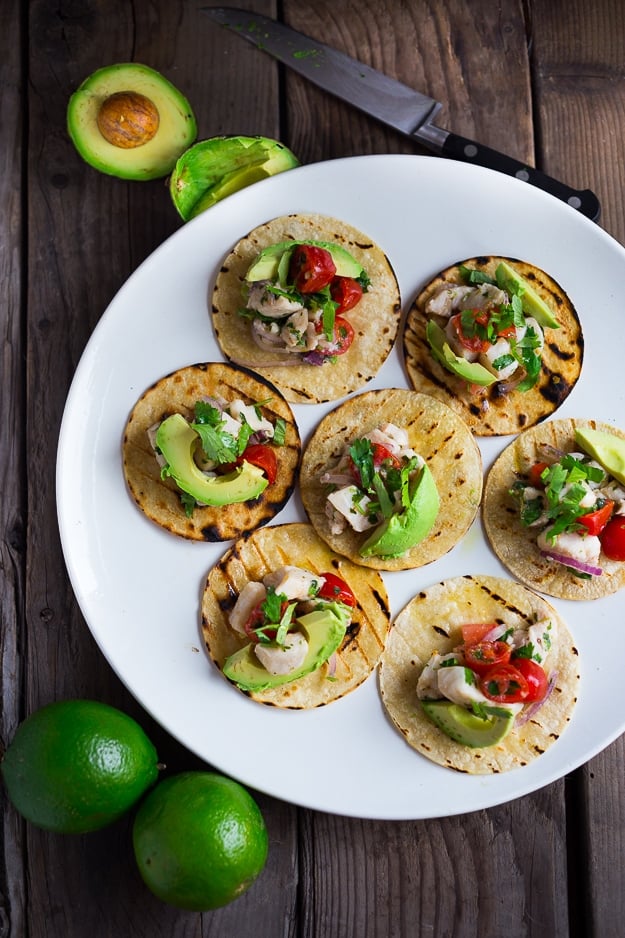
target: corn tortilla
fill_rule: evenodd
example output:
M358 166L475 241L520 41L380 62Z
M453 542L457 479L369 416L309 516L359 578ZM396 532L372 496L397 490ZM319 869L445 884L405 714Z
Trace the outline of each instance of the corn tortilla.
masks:
M381 248L369 237L345 222L317 214L295 214L276 218L254 229L237 243L225 259L216 278L212 294L212 322L216 339L227 359L252 369L270 380L291 403L320 403L338 399L362 387L375 376L390 353L397 335L400 318L400 296L396 277L389 261ZM237 312L244 304L243 290L246 272L260 251L268 245L290 240L319 240L336 243L350 252L368 274L371 284L356 307L344 314L355 330L355 338L347 352L320 366L308 364L262 366L268 359L268 353L254 342L249 325ZM292 362L294 357L287 353L277 357Z
M480 451L468 427L449 407L432 397L409 390L392 388L364 392L341 404L321 420L305 448L300 471L300 491L303 504L310 521L319 535L332 549L359 564L385 570L399 570L419 567L438 559L454 547L467 532L477 514L482 492L482 463ZM333 534L326 510L328 486L320 482L321 475L338 459L346 443L383 423L392 423L407 430L410 446L425 460L431 472L439 494L440 508L435 524L425 539L399 557L361 557L358 552L370 532L357 533L348 525L342 534Z
M625 432L605 423L592 420L568 418L552 420L523 432L500 454L488 473L485 488L483 508L484 528L493 550L510 573L525 584L553 597L572 600L594 600L614 593L625 585L625 563L608 560L602 552L599 559L602 575L584 579L570 573L566 567L547 558L539 550L536 539L540 529L523 526L519 519L518 507L509 492L518 475L526 474L534 463L544 460L542 447L551 447L564 452L580 451L579 445L575 443L575 428L585 426L605 431L625 439Z
M388 631L390 620L388 595L381 577L377 572L364 569L337 555L319 539L310 525L299 522L289 524L268 526L241 538L228 550L208 574L202 600L202 628L208 655L221 672L226 659L247 642L228 625L228 615L246 582L261 580L264 575L286 565L295 565L316 573L331 572L343 579L352 590L358 605L353 609L352 620L332 665L326 663L314 672L288 684L256 692L240 691L260 703L291 709L310 709L335 701L357 688L366 680L378 663Z
M561 616L547 600L513 580L487 576L468 575L441 582L425 589L412 599L397 616L391 628L379 669L379 683L382 702L393 724L412 748L439 765L470 774L494 774L525 766L538 757L556 742L570 721L578 695L579 679L579 655L567 626ZM449 653L462 641L461 626L468 623L493 622L520 627L546 618L550 619L552 645L546 661L546 670L553 676L554 687L543 705L521 726L515 726L496 746L474 749L455 742L429 720L419 703L416 691L418 677L434 652Z
M123 469L129 491L138 507L148 518L173 534L192 540L214 542L232 539L272 520L287 503L294 489L301 452L301 442L297 425L289 405L277 389L260 376L225 363L199 363L182 368L162 378L145 391L133 408L125 428L122 446ZM181 503L179 490L172 479L161 479L161 470L148 437L148 429L178 411L188 420L192 420L195 402L206 397L220 397L227 401L241 399L247 404L263 403L260 410L273 424L281 417L286 425L285 445L275 448L278 465L277 478L259 497L251 501L221 506L195 507L191 517L187 517Z
M557 410L569 395L581 375L584 347L582 329L575 307L562 287L547 273L529 262L512 258L488 255L458 262L442 271L421 290L408 311L403 330L403 348L405 365L411 385L418 391L431 394L451 407L463 418L477 436L507 435L517 433L546 419ZM425 312L425 304L444 282L464 283L459 272L460 265L479 270L493 277L500 261L505 261L527 282L551 309L559 324L559 329L545 328L545 344L542 354L540 375L534 387L524 392L512 390L505 392L506 381L499 381L477 392L470 390L466 380L450 372L434 359L425 334L429 317Z

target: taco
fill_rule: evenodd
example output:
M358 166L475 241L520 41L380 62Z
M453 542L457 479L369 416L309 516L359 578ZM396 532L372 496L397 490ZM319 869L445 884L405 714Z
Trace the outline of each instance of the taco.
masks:
M227 359L255 370L273 382L291 403L317 403L338 399L361 387L376 375L394 345L400 320L400 298L396 276L384 252L372 239L343 221L316 214L295 214L271 219L242 238L225 259L216 278L212 296L212 320L216 339Z
M568 418L553 420L523 432L499 456L488 473L483 506L484 527L492 548L509 571L524 583L554 597L575 600L592 600L614 593L625 585L625 432L597 421Z
M333 553L305 522L265 527L239 539L208 574L202 602L202 628L208 654L218 668L240 690L257 702L290 709L310 709L335 701L361 685L378 664L390 623L388 595L379 574L357 566Z
M466 424L447 406L432 397L403 389L385 389L365 392L341 404L321 420L304 450L300 472L300 491L304 508L318 535L335 551L362 565L385 570L402 570L426 565L445 554L466 534L478 511L482 489L482 465L480 451Z
M126 424L122 446L123 468L128 488L136 503L148 518L176 535L199 541L229 540L268 522L284 507L293 492L301 451L299 432L292 411L280 392L264 379L245 370L221 363L202 363L181 368L153 384L136 403Z
M579 656L565 622L549 602L518 583L497 577L467 575L442 582L421 591L403 608L392 625L379 668L381 700L391 720L410 746L437 764L471 774L499 773L529 764L557 740L569 722L578 696Z
M574 305L560 285L543 270L525 261L497 256L482 256L459 262L438 274L418 295L407 314L403 335L404 359L411 384L416 390L434 395L454 409L478 436L514 434L547 418L565 401L581 374L584 347L581 327Z

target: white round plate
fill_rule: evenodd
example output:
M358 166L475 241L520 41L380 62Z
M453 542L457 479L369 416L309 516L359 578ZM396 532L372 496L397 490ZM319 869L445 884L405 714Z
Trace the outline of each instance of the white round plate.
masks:
M622 373L625 321L622 305L625 250L604 231L564 203L516 179L476 167L425 156L385 155L348 158L294 169L240 191L183 226L137 269L110 304L86 347L70 389L61 428L57 464L57 506L62 543L70 580L85 618L102 652L125 684L154 718L185 746L219 770L260 791L312 809L371 819L414 819L452 815L492 806L537 790L585 762L625 731L625 706L618 705L611 690L623 677L620 655L612 653L620 641L625 610L625 596L614 595L591 603L554 601L570 627L580 653L582 679L579 700L569 727L555 745L529 766L493 777L472 777L438 767L410 749L382 711L375 674L348 697L313 711L283 711L257 704L235 690L213 666L204 650L199 623L200 599L207 571L229 545L189 543L158 528L138 511L125 486L119 450L125 422L136 400L155 380L186 364L223 359L214 339L207 307L210 286L224 256L241 236L272 217L295 212L316 212L338 217L367 233L385 250L398 276L404 307L427 279L456 261L481 254L507 255L529 261L548 271L570 295L582 322L586 346L582 376L557 416L593 417L625 427L625 384ZM465 538L445 558L415 571L384 575L394 616L421 587L462 573L508 575L486 543L479 517ZM398 347L367 388L408 387ZM304 443L320 417L335 405L293 407ZM485 472L511 437L480 440ZM275 522L306 519L297 493Z

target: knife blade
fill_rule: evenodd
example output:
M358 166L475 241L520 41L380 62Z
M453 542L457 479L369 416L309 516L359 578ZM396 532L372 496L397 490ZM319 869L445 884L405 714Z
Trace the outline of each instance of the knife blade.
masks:
M545 191L565 202L596 222L600 213L600 204L596 194L589 189L578 190L508 155L436 125L434 121L442 107L441 103L349 56L264 15L240 9L224 7L202 7L201 11L220 25L230 30L319 87L409 137L437 155L475 164L507 174Z

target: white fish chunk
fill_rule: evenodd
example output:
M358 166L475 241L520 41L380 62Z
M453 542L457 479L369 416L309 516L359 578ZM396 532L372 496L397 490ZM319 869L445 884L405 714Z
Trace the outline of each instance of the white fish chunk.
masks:
M250 288L246 306L249 309L259 312L264 316L272 318L282 318L303 308L302 304L297 301L291 300L285 296L276 294L267 288L266 282L259 282L253 284Z
M301 632L294 631L287 634L285 645L266 645L260 642L254 646L254 651L258 659L268 672L274 675L287 674L299 667L305 659L308 651L308 642Z
M255 432L261 431L269 437L273 436L274 430L273 425L265 418L257 414L254 405L246 405L242 400L236 399L230 403L229 408L230 412L234 418L242 422L245 420Z
M229 623L234 630L242 634L245 634L244 626L254 608L265 600L267 593L266 587L263 583L254 581L248 581L241 591L229 616Z
M360 497L358 488L354 485L349 485L334 491L327 496L328 500L331 504L347 521L354 530L360 532L367 530L375 525L369 519L366 513L367 507L371 500L366 495ZM354 497L358 497L358 504L361 510L354 509Z
M537 539L537 544L540 550L563 555L568 558L592 565L597 565L601 549L601 543L598 537L593 535L585 535L574 532L564 532L558 535L552 540L547 538L546 532L541 532Z
M325 582L324 578L310 571L291 565L286 565L266 575L263 579L264 587L272 587L277 594L286 596L287 600L305 600L309 599L318 592Z

